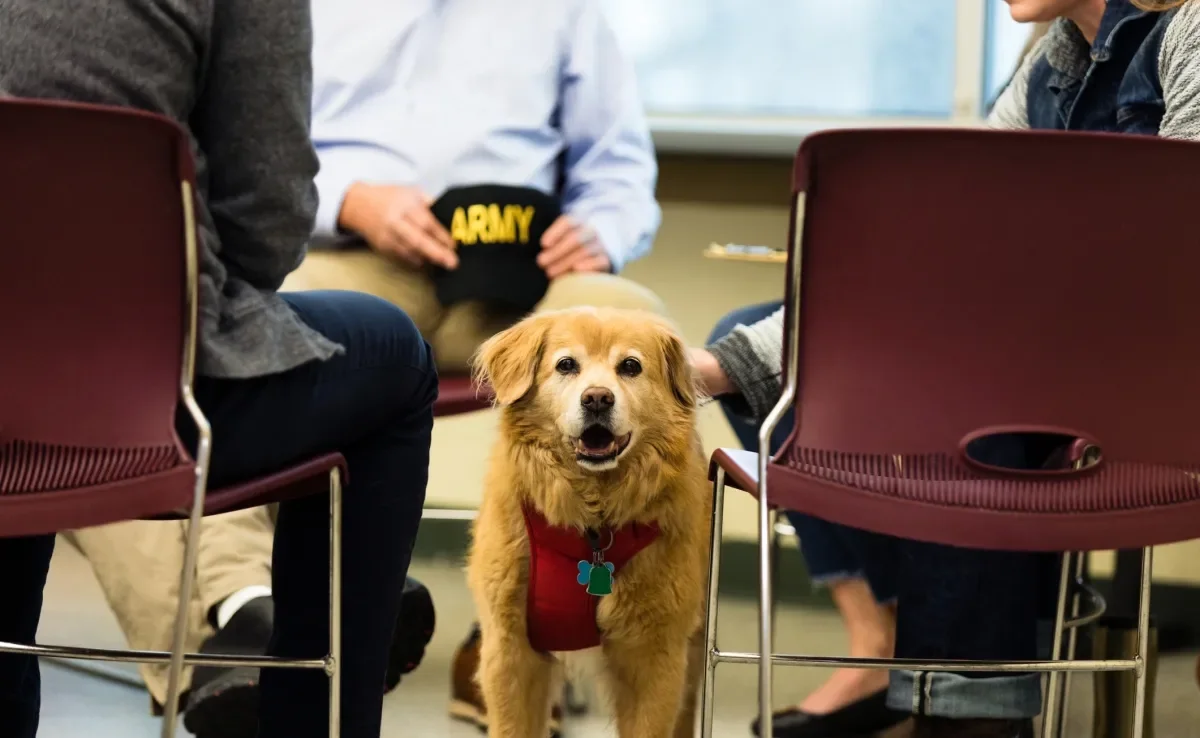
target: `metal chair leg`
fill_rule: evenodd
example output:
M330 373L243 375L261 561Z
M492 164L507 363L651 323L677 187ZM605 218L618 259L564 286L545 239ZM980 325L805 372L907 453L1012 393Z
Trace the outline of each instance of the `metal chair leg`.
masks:
M1070 620L1074 621L1079 618L1082 604L1082 596L1081 589L1084 584L1084 578L1088 556L1086 552L1077 552L1072 555L1074 559L1072 589L1070 611ZM1059 702L1059 715L1056 738L1061 738L1065 733L1070 704L1071 685L1073 673L1068 671L1062 674L1061 698ZM1079 627L1072 627L1067 630L1067 643L1065 660L1074 661L1077 655Z
M774 738L772 720L773 656L773 607L771 541L772 512L766 492L765 474L760 480L759 507L758 519L760 580L759 603L760 630L759 689L759 734L761 738Z
M1072 568L1072 556L1069 552L1063 554L1061 560L1060 584L1058 594L1054 628L1053 642L1050 659L1056 661L1061 660L1064 631L1065 616L1070 586L1070 575ZM1047 682L1045 708L1043 713L1042 734L1043 738L1057 738L1060 721L1059 710L1061 706L1062 675L1058 672L1050 672Z
M162 738L174 738L178 719L179 702L182 689L182 675L191 604L196 574L199 540L201 534L208 473L211 456L211 431L206 421L202 424L198 423L199 433L196 460L196 479L194 485L192 507L190 512L181 577L168 674L168 688L164 704L161 732ZM184 402L191 399L187 394Z
M779 562L781 554L781 538L778 528L780 514L778 510L773 510L770 517L771 544L771 567L773 588L778 587L779 567ZM771 604L772 642L775 639L778 607L778 598L773 598Z
M1135 672L1135 704L1132 734L1134 738L1143 738L1146 723L1148 668L1147 658L1149 653L1150 625L1151 586L1153 569L1153 547L1143 548L1138 616L1138 652L1136 657L1137 665Z
M340 469L334 468L330 475L330 537L329 546L330 570L329 574L330 588L330 650L325 669L329 679L329 738L340 738L341 678L342 648L341 644L342 628L342 586L343 500Z
M725 487L725 470L718 468L713 485L713 504L712 513L708 589L706 605L703 689L701 696L701 738L712 738L713 728L715 688L715 677L717 641L718 594L723 524L723 510Z

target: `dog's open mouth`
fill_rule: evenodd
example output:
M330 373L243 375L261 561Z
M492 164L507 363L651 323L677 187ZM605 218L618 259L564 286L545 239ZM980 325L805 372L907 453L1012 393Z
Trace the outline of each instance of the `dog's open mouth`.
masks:
M574 445L577 461L600 462L610 461L618 457L629 445L631 438L631 433L618 437L609 429L600 425L592 425L583 431L580 437L575 440Z

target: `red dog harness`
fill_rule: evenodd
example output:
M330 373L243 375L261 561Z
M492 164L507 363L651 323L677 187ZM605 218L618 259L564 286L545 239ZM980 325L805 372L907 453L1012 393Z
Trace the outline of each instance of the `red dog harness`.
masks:
M601 645L601 635L595 618L600 596L609 592L608 584L633 557L657 539L660 530L656 524L630 524L615 530L606 528L598 531L593 540L572 528L553 527L537 512L526 505L524 512L530 547L530 562L527 607L527 630L531 646L538 652L560 652L581 650Z

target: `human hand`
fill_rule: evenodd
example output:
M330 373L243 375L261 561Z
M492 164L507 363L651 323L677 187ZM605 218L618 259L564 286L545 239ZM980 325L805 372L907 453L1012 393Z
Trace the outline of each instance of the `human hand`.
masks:
M689 357L703 390L711 397L733 393L735 389L713 354L705 349L697 348L690 348Z
M612 265L602 243L593 229L564 214L559 216L542 237L542 251L537 258L537 262L551 280L570 272L611 272Z
M396 258L415 267L431 263L449 269L457 268L458 260L451 235L430 211L431 198L415 187L394 185L378 185L359 182L354 184L347 190L339 216L339 225L362 236L373 249Z

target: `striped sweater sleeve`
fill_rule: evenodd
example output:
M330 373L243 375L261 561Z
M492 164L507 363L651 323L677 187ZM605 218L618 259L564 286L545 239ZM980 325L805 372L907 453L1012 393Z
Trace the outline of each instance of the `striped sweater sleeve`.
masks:
M783 328L783 307L773 314L753 324L739 326L708 348L732 383L749 405L755 418L762 419L778 401L781 391L781 383Z
M1164 115L1160 124L1159 136L1200 142L1200 2L1193 0L1176 10L1165 32L1158 59L1159 73L1165 107Z

